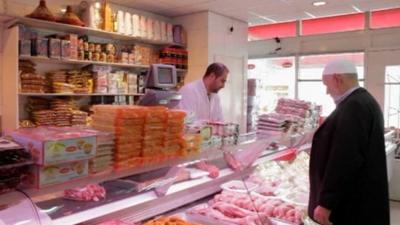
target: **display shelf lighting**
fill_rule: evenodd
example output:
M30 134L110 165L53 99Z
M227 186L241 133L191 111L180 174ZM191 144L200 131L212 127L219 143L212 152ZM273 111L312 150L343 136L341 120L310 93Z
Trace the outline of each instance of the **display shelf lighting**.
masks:
M322 6L327 4L327 2L325 1L315 1L311 4L314 6Z

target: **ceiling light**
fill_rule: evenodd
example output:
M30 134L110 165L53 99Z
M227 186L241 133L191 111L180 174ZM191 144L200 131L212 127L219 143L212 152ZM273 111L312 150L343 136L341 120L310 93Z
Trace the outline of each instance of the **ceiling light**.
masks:
M361 12L363 11L354 5L352 5L352 7L355 11L360 13Z
M64 8L60 10L63 14L64 13L66 12L66 9Z
M316 1L312 3L314 7L315 6L322 6L328 4L324 1Z
M304 13L310 17L312 18L316 18L316 16L306 11Z

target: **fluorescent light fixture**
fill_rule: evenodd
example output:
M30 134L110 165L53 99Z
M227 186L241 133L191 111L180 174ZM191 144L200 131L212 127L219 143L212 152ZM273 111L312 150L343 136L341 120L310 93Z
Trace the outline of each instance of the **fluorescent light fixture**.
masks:
M277 23L277 21L270 18L264 16L260 16L260 18L271 22L273 23Z
M304 11L305 14L312 18L316 18L316 16L306 11Z
M260 15L257 13L250 11L248 13L258 17L259 18L264 19L262 20L266 20L273 23L277 23L277 21L267 17Z
M322 6L327 4L327 2L325 1L316 1L312 3L314 7L315 6Z
M352 5L352 8L357 12L362 12L362 10L357 7L358 6Z

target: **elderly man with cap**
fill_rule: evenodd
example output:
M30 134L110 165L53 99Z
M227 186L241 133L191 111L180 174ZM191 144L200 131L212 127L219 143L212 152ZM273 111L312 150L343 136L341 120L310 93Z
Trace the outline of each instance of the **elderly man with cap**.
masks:
M336 108L326 119L316 132L313 138L310 163L310 195L308 212L310 217L319 224L350 225L390 225L386 157L385 150L383 117L380 107L374 98L363 88L359 87L356 68L349 60L336 60L327 64L323 72L323 80L327 93L332 97L336 104Z

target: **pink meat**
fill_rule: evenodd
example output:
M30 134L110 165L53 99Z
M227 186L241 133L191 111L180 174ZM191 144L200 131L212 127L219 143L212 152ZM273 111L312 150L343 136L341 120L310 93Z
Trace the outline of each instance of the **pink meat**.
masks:
M68 189L64 191L64 198L80 201L99 201L100 199L104 199L106 196L106 190L101 186L97 184L90 184L82 188L78 188Z

